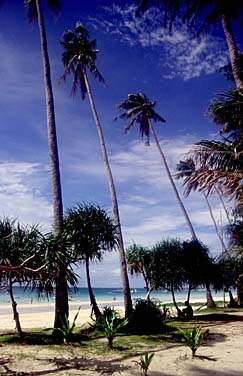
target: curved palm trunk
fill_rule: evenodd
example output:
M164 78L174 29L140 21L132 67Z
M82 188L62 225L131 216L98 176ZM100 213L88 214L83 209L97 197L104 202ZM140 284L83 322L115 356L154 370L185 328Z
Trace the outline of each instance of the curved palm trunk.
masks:
M150 129L155 141L157 147L161 156L166 172L176 197L178 203L182 211L190 231L193 240L197 240L197 237L189 217L181 199L173 179L170 171L164 154L160 145L152 124L150 120L149 123Z
M16 326L17 331L20 337L22 338L23 336L23 332L21 326L20 320L19 318L19 314L17 310L17 304L14 298L13 291L13 286L12 279L13 278L9 277L8 282L8 292L10 296L12 307L13 312L13 316Z
M210 284L206 284L206 296L207 304L207 308L215 308L216 306L216 305L213 299L209 285Z
M226 249L227 249L222 236L219 230L218 226L214 217L212 209L207 196L204 191L203 194L203 195L206 201L209 211L210 215L212 220L218 237L222 247L222 251L226 251Z
M124 298L125 314L126 318L130 316L132 312L132 302L129 284L125 254L120 219L115 187L113 178L109 162L102 129L100 123L91 91L89 83L85 69L83 67L83 74L92 111L100 142L102 154L103 159L108 181L111 197L112 206L114 221L118 238L118 245L119 257L121 272L121 277L122 281Z
M90 302L92 307L91 318L93 312L95 316L95 318L97 321L101 315L101 314L96 301L95 296L92 289L91 284L90 274L89 269L89 258L87 257L85 261L86 270L87 284L89 294L90 298Z
M178 317L183 317L183 314L179 307L178 307L175 297L174 289L172 288L171 287L171 291L173 303L176 309Z
M161 147L158 140L157 136L152 125L151 121L149 121L149 124L151 132L154 138L155 142L160 154L166 170L169 179L176 197L178 203L182 211L188 226L190 230L191 234L193 240L197 240L197 237L189 217L181 199L173 179L170 171L165 157ZM189 285L188 294L188 300L190 299L191 287L191 285ZM206 291L207 297L209 291L211 295L209 285Z
M43 65L45 89L46 101L48 142L50 161L50 169L53 200L54 230L57 235L62 228L63 220L63 207L62 200L61 183L59 165L59 161L55 121L54 102L51 79L49 57L48 55L47 42L44 21L41 5L41 0L36 0L36 5L38 17L38 23L40 36ZM68 296L65 267L61 267L56 280L56 291L55 314L55 318L54 327L60 327L62 322L68 314Z
M236 86L239 89L243 89L243 81L241 73L239 67L237 59L238 59L238 52L236 43L231 27L229 19L226 15L222 15L221 18L222 25L226 40L228 46L233 75Z
M223 196L221 189L222 188L218 188L215 184L214 186L215 190L219 198L224 210L229 224L231 224L231 220L229 216L229 213L226 206L224 201Z

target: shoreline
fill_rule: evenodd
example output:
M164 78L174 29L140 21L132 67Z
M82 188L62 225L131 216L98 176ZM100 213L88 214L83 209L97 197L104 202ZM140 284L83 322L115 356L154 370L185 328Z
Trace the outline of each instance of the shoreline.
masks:
M54 312L55 304L51 302L47 303L25 303L17 305L17 309L19 313L20 322L23 330L37 328L52 328L54 321ZM71 324L80 305L81 306L79 314L76 321L76 326L81 326L92 321L90 317L91 310L89 301L82 302L82 304L78 301L71 301L69 304L69 319ZM15 322L13 319L13 315L11 305L5 305L0 307L0 331L9 330L15 330ZM114 301L114 300L96 301L100 308L102 308L106 305L112 305L122 316L124 313L123 301L121 300ZM199 298L190 300L191 305L199 303L203 303L202 299ZM223 297L214 297L215 301L223 301ZM177 303L184 303L184 300L178 300ZM163 304L169 304L173 302L168 301L167 302L163 302ZM228 303L229 299L226 299L226 303Z

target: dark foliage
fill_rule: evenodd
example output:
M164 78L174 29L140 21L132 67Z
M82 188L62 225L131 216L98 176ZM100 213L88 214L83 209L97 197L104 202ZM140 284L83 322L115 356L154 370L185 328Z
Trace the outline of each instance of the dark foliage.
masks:
M134 312L129 322L128 328L130 332L138 334L146 334L164 332L165 330L165 320L166 318L164 312L162 312L160 303L154 300L136 299L135 303Z

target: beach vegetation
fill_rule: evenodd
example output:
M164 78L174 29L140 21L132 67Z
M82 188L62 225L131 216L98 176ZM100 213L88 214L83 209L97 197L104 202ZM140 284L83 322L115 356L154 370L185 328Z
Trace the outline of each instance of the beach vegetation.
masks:
M134 306L134 311L130 319L128 327L129 332L134 333L146 334L150 333L158 333L165 332L166 330L165 324L168 317L168 310L160 301L153 299L136 299Z
M7 217L0 220L0 262L3 270L0 274L0 281L9 294L12 306L13 316L18 334L23 338L23 333L20 320L19 313L17 309L17 303L14 294L13 286L16 284L21 285L27 285L33 281L37 280L44 267L44 260L43 255L40 254L40 233L37 227L25 227L15 220ZM21 269L17 266L22 264L24 265ZM13 268L17 265L16 269Z
M140 357L139 361L136 361L136 362L140 368L144 376L148 376L148 370L151 363L153 359L154 355L154 353L148 354L150 353L145 353L144 355Z
M192 353L192 358L194 358L196 354L197 349L203 344L203 342L208 334L209 332L209 330L204 330L199 326L200 327L195 327L192 329L180 329L179 331L181 335L185 341L185 344L191 349Z
M107 339L109 349L113 349L113 342L115 338L121 330L123 328L128 325L129 321L129 319L128 318L122 319L119 318L117 312L114 310L110 310L109 314L105 314L100 317L98 321L98 326L96 327L100 330L99 331L103 333Z
M71 324L67 316L65 316L65 320L63 320L61 328L57 328L57 329L62 335L63 339L63 343L66 345L70 344L70 342L72 342L75 326L78 315L81 307L80 306L77 312L74 317L73 321Z
M146 293L146 299L149 299L150 295L151 292L153 288L150 283L149 272L150 268L148 267L150 266L151 250L147 248L140 245L138 245L134 243L134 244L127 248L126 251L126 259L129 271L132 276L135 275L140 275L143 277L145 285Z
M175 238L163 240L157 243L152 247L151 270L150 274L151 278L151 283L156 290L162 288L170 292L172 296L172 300L176 309L178 316L183 317L182 312L178 305L176 301L175 292L180 290L183 286L184 280L184 273L182 251L182 243L179 239Z
M117 244L116 229L112 219L109 216L106 210L97 205L91 204L82 204L79 204L75 207L67 209L64 220L64 228L63 232L64 236L76 262L77 263L85 263L86 276L89 296L92 308L91 317L94 315L95 319L98 320L101 314L99 307L98 307L91 283L90 270L90 262L95 261L101 262L105 251L112 251Z
M60 79L61 80L65 80L70 73L73 77L72 84L72 93L74 96L78 88L80 91L82 100L84 100L87 94L88 96L92 112L100 143L101 151L102 156L107 177L108 184L110 191L113 216L116 231L118 240L117 249L118 247L122 283L124 294L125 317L129 317L132 312L132 302L128 276L123 238L121 226L119 209L115 185L109 160L103 131L96 107L90 84L88 73L100 82L105 84L104 78L99 71L96 65L96 61L98 53L95 40L90 39L88 30L79 22L77 22L74 31L69 30L64 33L61 41L61 45L63 48L62 60L64 67L64 72Z

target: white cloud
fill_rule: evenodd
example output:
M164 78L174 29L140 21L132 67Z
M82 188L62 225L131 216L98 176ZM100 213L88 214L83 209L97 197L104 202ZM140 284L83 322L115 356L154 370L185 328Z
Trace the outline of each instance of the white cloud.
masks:
M131 46L139 45L145 48L154 48L158 53L163 77L169 79L180 77L185 80L213 73L228 63L228 54L224 40L209 34L195 38L193 33L186 25L181 23L179 19L175 22L173 30L171 33L163 27L161 11L153 7L148 10L140 17L135 17L135 10L137 8L133 5L121 7L114 3L111 7L104 7L105 17L95 18L90 18L94 27L100 31L114 35L114 37Z
M46 181L47 167L44 165L30 163L18 162L7 163L9 162L0 163L0 217L8 216L16 219L25 224L40 224L44 230L50 230L52 219L52 206L46 197Z

